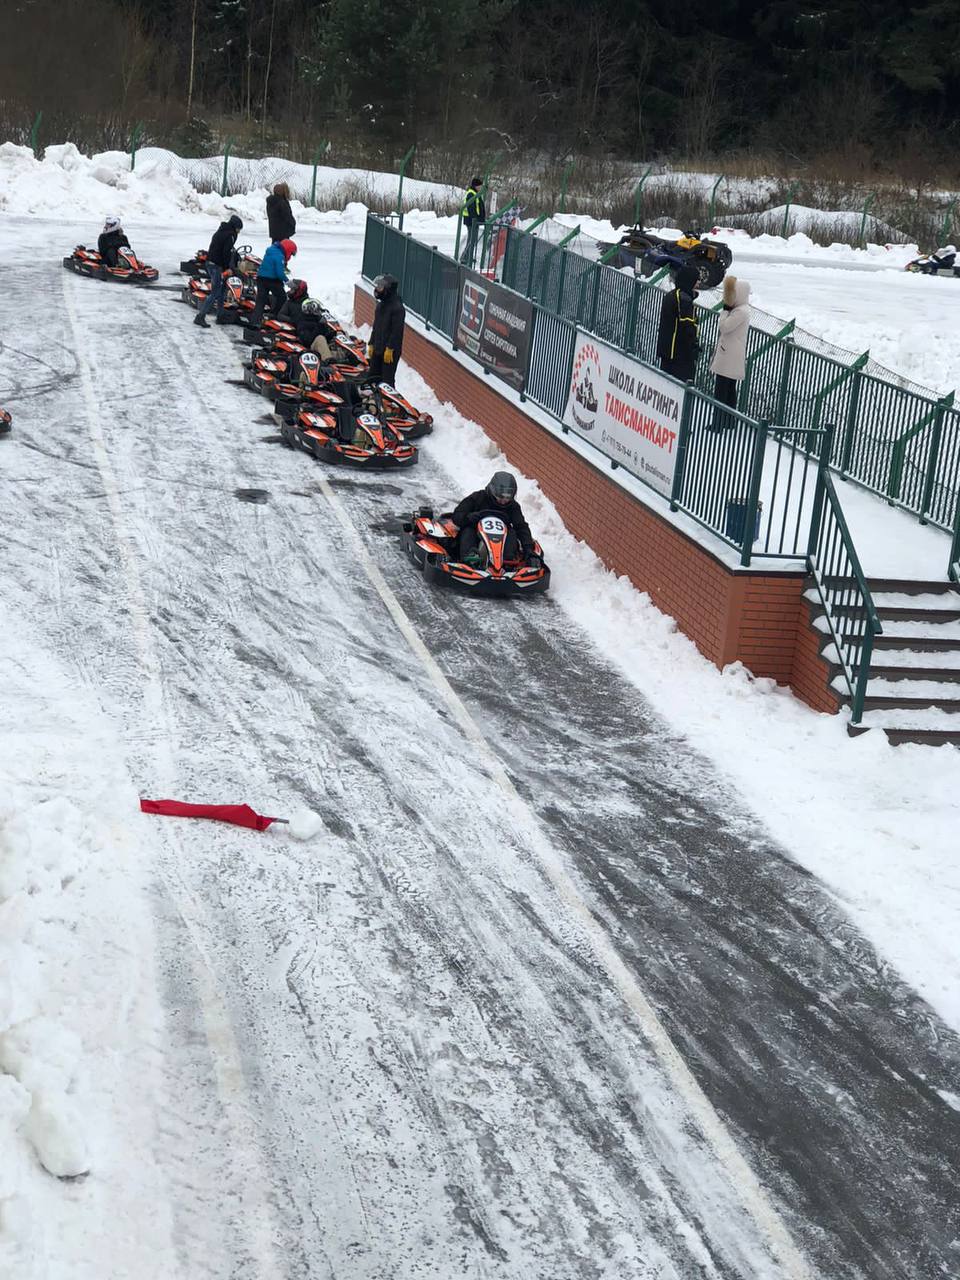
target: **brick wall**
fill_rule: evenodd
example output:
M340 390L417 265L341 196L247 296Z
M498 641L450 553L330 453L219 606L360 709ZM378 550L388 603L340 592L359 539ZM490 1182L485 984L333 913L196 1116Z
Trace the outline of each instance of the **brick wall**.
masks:
M448 401L469 419L479 422L516 468L536 479L573 535L587 543L608 568L627 577L690 637L705 656L721 667L738 659L753 673L792 687L797 696L817 710L835 712L839 701L827 688L828 666L818 654L819 633L810 628L800 572L738 573L616 484L606 469L592 465L497 391L493 379L462 366L449 349L407 326L402 357L423 376L441 400ZM356 323L373 323L373 299L359 285L355 290Z

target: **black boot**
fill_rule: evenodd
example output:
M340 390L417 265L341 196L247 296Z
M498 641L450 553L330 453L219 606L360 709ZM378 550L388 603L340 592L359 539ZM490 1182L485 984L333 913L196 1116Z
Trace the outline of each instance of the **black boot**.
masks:
M202 314L198 314L193 321L194 325L205 328L209 328L210 327L206 319Z

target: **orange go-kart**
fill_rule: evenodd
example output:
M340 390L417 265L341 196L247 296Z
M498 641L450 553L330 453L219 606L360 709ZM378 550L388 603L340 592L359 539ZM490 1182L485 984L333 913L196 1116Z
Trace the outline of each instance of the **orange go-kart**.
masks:
M249 245L236 248L237 260L237 274L246 277L255 276L262 260L253 254ZM208 251L200 248L192 259L181 261L180 266L180 272L196 277L207 278L207 269Z
M476 596L525 596L547 591L550 580L550 570L544 563L540 544L535 544L532 557L524 557L511 527L494 511L480 512L473 516L478 536L478 565L468 564L461 559L460 534L449 512L435 517L431 508L422 508L402 523L401 544L428 581Z
M78 274L104 280L141 285L153 283L158 279L159 273L157 269L141 262L129 247L121 246L117 251L117 264L114 268L106 264L97 251L78 245L70 256L62 258L63 266Z
M226 322L241 324L243 320L255 307L255 300L244 280L236 275L231 275L226 279L222 308L220 314ZM181 297L183 301L197 309L204 303L211 291L211 281L193 277L181 290Z
M281 419L281 436L285 444L312 454L318 461L372 470L408 467L419 461L417 447L404 441L400 433L385 420L371 413L357 412L349 404L328 405L318 404L300 408L293 417Z

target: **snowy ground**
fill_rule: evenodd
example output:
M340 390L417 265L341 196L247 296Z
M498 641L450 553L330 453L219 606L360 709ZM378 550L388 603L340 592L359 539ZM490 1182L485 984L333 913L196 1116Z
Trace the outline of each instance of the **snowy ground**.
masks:
M7 552L0 585L7 657L0 864L0 1274L39 1280L182 1280L652 1277L936 1277L958 1270L960 1143L960 884L957 879L958 754L858 738L740 670L717 674L641 594L605 573L528 481L521 494L554 569L554 591L528 608L479 608L428 591L397 552L397 513L472 488L498 461L482 431L439 404L408 368L400 386L438 418L418 468L395 476L328 472L279 446L264 403L234 384L242 352L228 329L198 334L173 291L131 291L67 275L58 260L91 226L8 216L1 221L0 401L16 413L15 434L0 444ZM140 816L137 794L248 801L270 813L310 805L327 823L314 842ZM348 216L303 229L297 269L337 310L349 310L363 227ZM173 267L208 238L213 220L193 211L166 227L130 221L131 239L174 287Z

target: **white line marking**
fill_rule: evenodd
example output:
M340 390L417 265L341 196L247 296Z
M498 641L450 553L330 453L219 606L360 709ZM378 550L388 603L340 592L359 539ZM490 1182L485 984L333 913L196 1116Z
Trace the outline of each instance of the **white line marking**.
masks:
M556 892L582 927L598 959L616 985L626 1005L632 1011L666 1075L708 1141L718 1161L778 1263L783 1280L814 1280L814 1274L748 1163L698 1083L634 977L598 925L543 830L538 819L520 795L499 758L438 665L378 567L344 506L323 474L319 486L356 553L366 575L414 654L419 658L433 684L470 743L478 750L515 816L528 831L537 854Z

